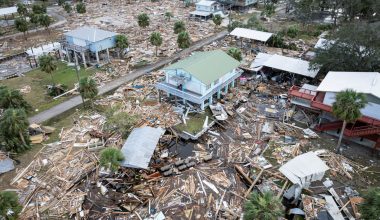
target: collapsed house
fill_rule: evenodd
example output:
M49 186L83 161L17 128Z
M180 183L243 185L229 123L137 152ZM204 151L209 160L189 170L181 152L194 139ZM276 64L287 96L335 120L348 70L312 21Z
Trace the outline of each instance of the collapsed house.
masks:
M203 111L208 104L212 104L214 95L219 99L223 89L225 94L228 93L229 86L234 87L235 85L235 81L242 73L242 71L238 69L240 63L221 50L214 50L216 51L201 52L197 52L185 59L164 68L165 74L165 80L156 84L157 89L161 90L167 93L168 96L172 96L180 98L185 105L188 102L199 105Z
M87 64L94 65L101 63L101 58L103 58L102 61L109 62L110 60L110 56L109 49L114 48L116 44L115 38L117 34L116 33L99 29L90 27L83 27L64 33L65 38L61 41L62 47L61 53L66 55L69 64L73 59L75 63L78 63L78 59L86 68ZM104 53L106 53L104 59L103 57Z
M294 104L313 109L320 112L320 119L316 129L320 131L337 131L339 134L343 123L342 121L336 119L332 114L332 106L335 101L336 94L347 89L351 89L364 94L367 96L368 104L361 110L362 116L356 121L347 125L344 131L345 136L358 143L372 147L375 149L380 149L380 114L378 110L380 107L380 73L376 72L336 72L330 71L318 87L306 84L301 87L297 86L293 86L289 91L292 103Z
M289 81L292 85L297 84L302 80L306 79L311 80L315 78L319 71L319 69L310 69L310 65L308 61L305 61L300 59L278 55L276 54L273 55L264 53L259 53L256 59L251 63L250 69L256 72L258 76L256 77L261 78L265 81L270 78L272 81L281 82Z
M302 189L310 186L313 181L320 180L323 178L325 173L329 168L314 152L308 152L298 156L292 159L285 164L279 168L279 171L291 181L294 185L287 190L284 195L286 197L289 199L293 198L297 199L301 194Z

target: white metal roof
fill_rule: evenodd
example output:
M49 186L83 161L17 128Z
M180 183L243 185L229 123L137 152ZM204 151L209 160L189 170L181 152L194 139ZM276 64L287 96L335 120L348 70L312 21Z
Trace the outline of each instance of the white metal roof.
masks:
M117 35L117 33L112 32L95 28L84 26L86 27L81 27L71 31L64 33L64 35L73 37L78 39L87 40L85 41L95 42L103 40Z
M265 32L254 30L243 28L235 28L230 34L230 35L239 37L251 39L264 42L267 42L273 34L268 32Z
M250 68L251 69L255 71L257 71L261 69L263 65L269 58L273 56L273 55L265 53L261 53L261 52L257 54L253 62L251 63Z
M208 7L213 5L213 4L217 2L215 1L211 1L203 0L198 2L197 1L196 5L207 6L208 6Z
M288 72L313 78L316 76L319 70L315 70L311 69L309 71L309 62L300 59L288 57L277 55L273 55L262 65L264 66Z
M125 158L121 165L121 166L126 167L146 169L148 168L150 160L153 154L159 140L161 136L165 131L164 129L160 128L155 128L146 126L148 127L134 128L128 137L121 150Z
M15 13L17 12L17 7L8 7L6 8L0 8L0 16L2 16Z
M358 92L366 94L370 94L380 98L380 72L338 72L330 71L323 80L317 89L317 91L332 92L339 92L348 89L352 89Z
M279 171L283 174L293 183L302 186L305 184L305 181L311 181L313 175L318 175L328 170L330 168L313 152L307 152L296 157L292 159L285 164L280 167Z

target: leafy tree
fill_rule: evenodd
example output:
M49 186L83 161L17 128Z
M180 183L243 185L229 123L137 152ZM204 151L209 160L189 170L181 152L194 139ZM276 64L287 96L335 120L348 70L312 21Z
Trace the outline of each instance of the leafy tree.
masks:
M315 0L298 0L300 1L293 0L292 3L295 9L294 13L296 17L297 18L304 24L309 23L311 22L313 13L317 9L319 2Z
M26 40L26 33L28 30L28 23L25 18L16 18L15 22L15 26L18 31L23 32L24 37Z
M97 85L94 79L86 77L83 78L79 80L79 89L80 93L84 100L85 99L89 99L91 104L91 106L93 106L93 102L98 93Z
M153 32L150 37L150 43L156 47L156 57L157 55L158 47L162 45L163 40L160 34L161 33L156 32Z
M64 0L58 0L58 4L59 6L63 6L64 5L66 1Z
M24 110L25 109L16 109L10 108L5 110L2 117L0 119L0 138L1 142L0 143L4 146L5 150L9 151L18 152L16 153L22 152L30 148L30 143L28 131L29 124L28 119Z
M40 67L42 71L47 73L51 75L51 78L53 86L55 85L54 79L53 76L53 71L55 71L57 67L52 56L48 55L43 55L38 58Z
M123 138L127 138L129 134L138 121L139 117L136 115L132 115L127 112L123 111L120 110L120 106L116 106L107 110L105 114L107 118L107 120L104 126L104 129L110 133L117 132L121 134Z
M1 192L0 193L0 216L1 220L3 218L7 220L15 220L19 217L18 216L22 209L22 207L19 203L17 193L12 191L3 191Z
M184 31L178 34L178 36L177 41L179 48L183 49L188 48L190 47L191 41L189 34L185 31Z
M17 13L22 16L26 16L28 12L28 10L25 4L21 3L18 3L17 6Z
M79 2L76 6L76 9L77 13L83 14L86 13L86 6L83 2Z
M137 18L139 27L141 28L145 28L149 26L150 22L150 20L149 16L145 13L140 13L142 14L139 14Z
M185 23L182 21L178 21L174 23L174 26L173 30L174 28L174 33L177 34L181 33L182 32L186 31Z
M266 192L262 195L258 195L260 194L256 193L252 193L249 199L245 204L244 209L244 220L251 220L255 219L266 220L272 220L277 219L280 217L284 216L284 210L280 200L271 193L273 192Z
M170 21L170 20L173 16L173 14L172 13L168 11L169 12L165 12L165 19L169 21Z
M31 106L25 100L22 95L18 90L10 89L4 86L5 87L0 87L0 108L4 109L13 108L21 108L27 111L31 110Z
M244 28L245 26L242 22L238 21L232 21L228 26L228 31L230 32L234 30L234 29L239 27L240 28Z
M241 49L235 48L230 48L227 53L227 54L240 62L242 59L242 54L240 50Z
M217 14L218 15L213 16L212 20L213 22L217 27L221 25L223 18L222 19L221 15Z
M40 21L40 15L38 14L33 13L29 15L30 19L30 23L32 23L35 29L37 27Z
M337 153L340 153L340 148L341 142L347 123L351 123L355 121L362 116L360 110L365 107L367 103L366 96L360 93L357 93L353 90L348 89L344 91L340 92L336 95L336 99L332 107L332 112L334 116L343 121L343 123L340 134L336 150Z
M257 28L255 29L262 28L262 25L261 25L259 20L256 15L254 15L250 17L247 22L246 28L252 29Z
M49 27L53 21L50 16L46 14L43 14L39 16L39 21L40 25L44 26L49 33L50 35L50 31Z
M262 15L264 15L268 17L272 17L275 13L276 6L272 3L271 4L267 4L261 14Z
M103 149L100 153L100 165L109 169L113 172L117 171L119 168L121 164L124 159L124 157L122 153L119 149L110 147L110 148Z
M47 10L45 5L41 4L34 4L32 7L32 12L36 14L42 14L47 13Z
M371 188L365 193L363 197L365 202L359 205L359 209L361 214L361 219L366 220L371 220L380 219L380 208L379 210L380 204L380 188L379 187L375 188Z
M69 14L71 13L72 9L72 8L71 4L67 3L65 3L63 7L65 11Z
M361 22L359 23L352 23L341 27L327 39L331 40L325 43L324 47L315 50L316 56L311 62L312 68L322 68L321 72L326 73L330 70L339 71L348 71L346 70L362 72L380 72L380 24L370 24Z
M118 53L119 57L124 57L124 50L129 47L129 42L127 36L123 35L117 35L115 39L116 43L116 48L118 48Z

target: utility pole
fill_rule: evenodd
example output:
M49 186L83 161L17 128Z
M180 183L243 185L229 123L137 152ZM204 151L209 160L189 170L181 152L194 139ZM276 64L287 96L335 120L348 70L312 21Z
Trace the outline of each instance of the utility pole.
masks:
M78 89L77 89L79 93L80 93L80 80L78 69L78 60L77 55L75 50L73 50L75 59L75 67L78 83ZM85 103L82 95L80 94L80 95L81 97L83 106L84 106L84 102Z

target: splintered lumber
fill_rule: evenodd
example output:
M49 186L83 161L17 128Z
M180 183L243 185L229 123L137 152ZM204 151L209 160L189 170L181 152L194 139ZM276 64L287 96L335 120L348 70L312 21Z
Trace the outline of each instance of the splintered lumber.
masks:
M339 196L334 189L335 188L330 188L329 191L334 198L337 202L342 208L343 211L350 220L355 220L355 219L351 214L347 208L346 208L344 203L343 202L339 197Z
M244 196L246 198L248 197L251 191L256 184L260 178L264 171L264 169L261 169L260 173L258 175L254 181L251 185L249 189L247 191Z
M246 174L245 174L243 169L238 165L234 165L234 166L236 170L244 179L245 180L251 185L253 184L253 182L251 178L248 178L250 177Z

